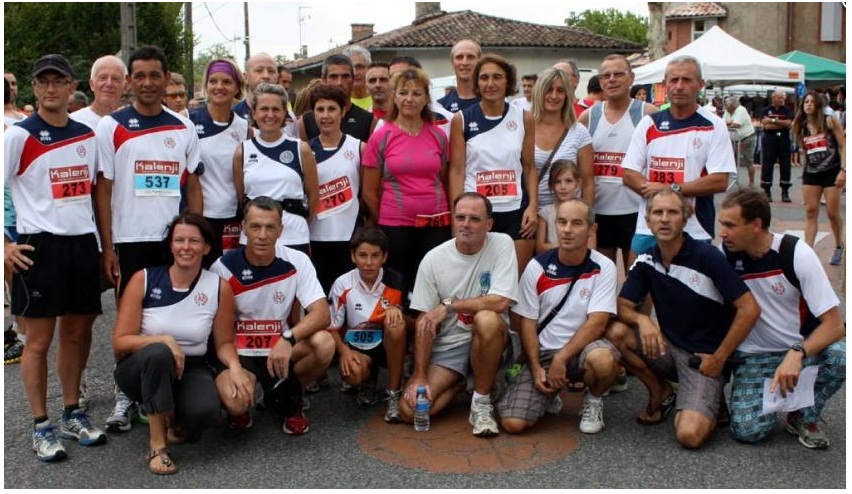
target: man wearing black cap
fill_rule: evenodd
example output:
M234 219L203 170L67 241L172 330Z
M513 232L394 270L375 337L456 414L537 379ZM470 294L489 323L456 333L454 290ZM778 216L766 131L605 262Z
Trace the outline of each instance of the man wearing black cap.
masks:
M102 265L108 281L116 286L119 300L133 273L141 269L164 264L170 257L162 241L169 222L185 208L194 213L202 214L202 195L199 176L203 169L200 163L198 139L194 124L187 118L164 107L161 101L171 78L164 51L154 46L142 46L129 57L127 81L134 94L134 103L100 119L97 128L99 178L96 193L96 203L98 226L103 249ZM119 391L116 395L116 404L106 423L107 432L129 431L135 411L133 403Z
M101 311L99 280L98 250L92 213L92 189L96 168L96 141L92 129L68 118L68 98L76 88L75 71L64 57L53 54L39 58L32 73L34 93L39 103L37 113L7 131L4 138L5 171L17 213L18 243L5 245L5 268L16 271L12 282L12 313L19 317L28 337L21 363L21 375L34 418L33 449L41 461L56 461L67 457L59 438L76 439L83 446L102 444L107 440L105 433L91 425L84 411L77 406L81 373L88 355L88 343L94 320ZM46 405L47 357L58 318L61 318L57 367L65 406L59 429L48 419Z

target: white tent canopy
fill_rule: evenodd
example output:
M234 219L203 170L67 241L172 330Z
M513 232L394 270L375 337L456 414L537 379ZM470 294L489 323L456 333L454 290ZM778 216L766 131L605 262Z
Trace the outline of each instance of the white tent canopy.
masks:
M805 69L803 65L784 61L761 52L745 44L728 34L718 26L714 26L698 39L678 50L660 59L635 69L635 84L650 84L663 82L666 67L670 60L680 56L687 55L694 57L700 62L705 81L725 85L732 82L781 82L791 84L804 81Z

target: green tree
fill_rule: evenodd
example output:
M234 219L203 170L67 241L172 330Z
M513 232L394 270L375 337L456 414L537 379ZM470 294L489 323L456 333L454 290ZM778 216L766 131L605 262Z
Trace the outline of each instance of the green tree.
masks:
M19 83L19 103L33 102L30 84L30 72L35 61L44 54L59 53L66 57L74 67L80 81L79 89L88 91L87 82L91 65L95 59L106 54L116 54L120 51L121 43L119 2L80 3L66 2L37 3L33 2L9 2L4 4L4 68L15 73ZM170 70L180 72L185 68L189 45L183 27L182 3L161 2L136 3L137 31L137 46L153 44L162 48L167 56Z
M594 33L620 39L632 41L645 45L647 40L648 18L628 12L623 12L613 8L602 10L586 10L579 14L572 12L565 22L567 26L584 28Z

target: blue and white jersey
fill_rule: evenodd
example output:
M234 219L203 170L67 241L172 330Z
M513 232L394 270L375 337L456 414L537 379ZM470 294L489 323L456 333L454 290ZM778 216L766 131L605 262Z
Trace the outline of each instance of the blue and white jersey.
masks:
M45 232L61 235L79 235L96 232L92 202L92 185L96 179L96 164L97 146L94 132L90 127L70 119L65 127L55 127L44 121L37 112L8 128L4 136L4 162L6 183L9 187L17 216L16 227L19 234L33 234Z
M589 314L600 312L616 315L616 301L617 271L612 261L596 251L590 251L589 262L579 266L568 266L559 261L557 249L552 249L537 256L527 265L519 283L519 294L518 303L510 310L525 318L535 320L539 325L559 303L573 284L569 298L560 310L539 335L540 350L554 350L562 348L586 322Z
M284 247L269 266L255 266L250 264L245 256L245 246L224 254L211 266L211 270L229 283L235 295L235 317L237 324L235 342L238 354L250 356L266 356L288 326L288 320L295 298L303 307L307 307L316 301L326 297L317 279L315 270L309 258L301 252Z
M360 190L360 165L361 161L360 150L361 141L344 133L336 148L323 148L318 136L310 140L309 144L317 162L318 188L318 203L316 215L310 225L310 241L349 241L358 219Z
M235 217L237 212L237 200L233 175L233 159L236 148L246 139L248 132L248 122L232 111L229 122L215 122L206 107L190 110L189 117L195 126L199 141L200 158L204 171L200 179L204 199L203 214L206 218L226 219Z
M175 290L170 279L168 265L143 269L145 279L144 294L142 305L141 335L169 335L174 337L180 347L187 356L203 356L207 350L207 343L212 331L219 305L219 297L220 277L209 271L203 269L187 290Z
M282 201L286 199L305 201L304 180L299 145L301 141L284 135L275 142L265 142L257 136L249 140L243 142L243 168L245 195L249 198L267 196L277 201ZM299 245L309 243L309 231L306 218L284 211L283 216L283 232L278 242L281 245ZM246 243L243 236L240 243Z
M523 191L521 155L525 133L524 120L524 110L504 102L503 114L498 117L487 117L479 104L471 106L461 112L466 149L464 192L474 191L490 199L495 212L517 211L521 206Z
M448 111L452 113L456 113L476 104L480 101L479 95L474 97L475 98L465 99L460 98L456 90L454 88L451 93L437 100L440 105Z
M735 312L732 303L748 292L748 287L738 277L719 250L704 242L693 239L684 232L685 241L680 251L673 259L668 269L663 263L659 249L656 245L644 253L640 254L630 270L619 296L638 304L650 293L662 332L672 343L691 352L713 353L727 334Z
M694 114L683 120L676 120L668 109L643 117L634 131L630 145L622 161L622 166L646 176L647 181L668 184L682 184L697 180L703 176L714 173L736 174L736 166L727 128L723 120L701 106ZM694 238L701 240L712 239L714 235L715 208L712 195L690 198L694 202L695 214L689 219L684 230ZM643 214L638 214L636 234L652 235ZM639 211L646 211L646 198L640 198Z
M731 266L750 289L762 311L754 327L739 347L739 351L755 354L787 351L795 343L802 341L800 328L809 309L816 317L839 305L839 301L818 258L811 247L801 240L796 242L793 259L793 268L800 282L801 292L785 277L781 265L780 246L783 235L774 234L770 250L761 259L753 259L744 252L729 252L720 244L719 249L725 253Z
M98 162L99 170L105 178L113 181L112 200L112 234L114 243L159 241L163 239L169 222L180 212L181 200L181 189L189 173L196 173L200 160L198 141L194 125L189 119L164 107L157 116L143 116L131 105L101 119L96 130L98 146Z

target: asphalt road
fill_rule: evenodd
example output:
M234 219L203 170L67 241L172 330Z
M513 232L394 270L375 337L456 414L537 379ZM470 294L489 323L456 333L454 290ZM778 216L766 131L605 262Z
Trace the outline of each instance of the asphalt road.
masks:
M175 446L173 455L182 472L167 478L149 474L143 457L147 451L147 426L137 426L127 434L112 434L104 447L86 448L66 442L69 459L59 464L40 464L31 449L31 418L21 384L18 365L4 366L4 488L491 488L846 488L846 386L828 404L823 415L831 442L830 448L822 451L807 450L779 426L776 434L759 445L738 444L720 430L705 448L697 452L681 449L675 442L671 418L661 426L643 428L633 418L646 401L646 391L633 377L628 390L605 399L606 428L594 437L576 433L578 448L553 462L521 471L499 471L447 474L385 462L366 452L370 433L384 407L358 408L352 396L338 393L336 372L332 372L332 386L312 396L311 431L303 437L289 437L281 432L280 422L268 413L254 413L255 427L243 433L223 427L208 430L198 444ZM89 365L90 417L101 426L112 405L112 356L109 339L116 312L110 294L103 295L105 314L96 321L94 342ZM775 207L779 229L802 229L803 210L797 202ZM53 372L48 388L49 414L56 421L62 409L58 383ZM548 422L548 428L577 427L577 417L567 414ZM826 260L833 246L828 238L817 244L819 257ZM826 267L832 280L839 290L840 267ZM512 441L506 435L481 441ZM441 454L424 449L423 455Z

